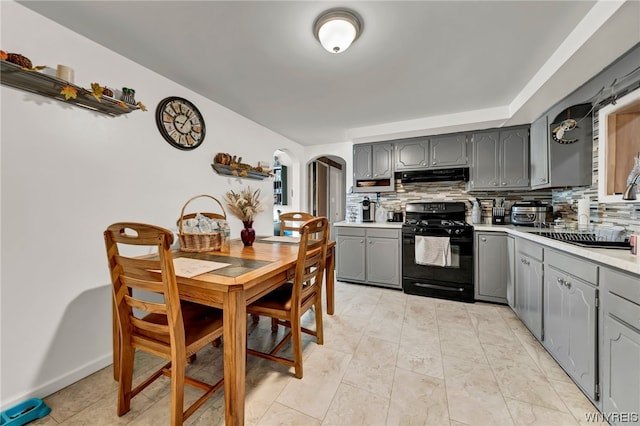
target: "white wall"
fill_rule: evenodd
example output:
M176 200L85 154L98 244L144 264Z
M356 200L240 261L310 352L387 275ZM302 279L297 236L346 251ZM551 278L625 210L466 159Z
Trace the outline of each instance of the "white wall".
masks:
M272 180L258 181L233 179L215 174L209 165L216 152L228 152L243 157L245 162L271 161L275 149L287 149L299 158L306 158L303 147L122 57L11 1L1 1L2 49L28 56L35 65L68 65L75 68L75 84L87 88L92 81L115 87L133 87L137 97L148 109L113 118L5 86L1 86L1 256L0 401L3 410L31 396L43 397L111 362L110 289L102 232L109 223L122 220L144 221L172 228L187 198L202 192L220 198L227 189L240 189L248 185L262 189L268 208L254 223L259 234L270 234L272 230ZM173 95L184 97L196 104L203 114L206 124L206 139L198 149L188 152L177 150L164 141L157 130L154 117L155 107L162 98ZM232 233L237 237L242 224L236 219L230 218Z

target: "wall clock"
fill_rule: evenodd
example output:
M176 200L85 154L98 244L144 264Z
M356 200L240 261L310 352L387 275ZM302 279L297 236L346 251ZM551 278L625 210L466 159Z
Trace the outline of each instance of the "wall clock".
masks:
M158 104L156 111L156 123L161 134L172 146L182 150L189 150L197 148L203 141L205 137L205 123L202 115L195 105L183 98L177 97L167 97Z

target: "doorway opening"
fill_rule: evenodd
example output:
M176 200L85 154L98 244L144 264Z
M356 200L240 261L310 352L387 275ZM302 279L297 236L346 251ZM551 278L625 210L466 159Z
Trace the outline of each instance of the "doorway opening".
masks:
M310 213L316 216L324 216L328 218L331 224L344 220L345 216L346 194L346 163L344 159L336 156L320 156L311 161L307 165L307 178L308 208Z

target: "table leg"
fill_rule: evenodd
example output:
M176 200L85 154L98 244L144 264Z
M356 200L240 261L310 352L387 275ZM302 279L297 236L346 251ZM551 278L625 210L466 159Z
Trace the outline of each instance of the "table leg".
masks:
M244 425L244 419L246 363L246 347L247 319L245 295L243 290L230 289L225 295L223 303L223 332L224 366L225 412L225 425Z
M334 314L334 292L335 258L335 247L330 247L332 248L328 248L329 253L325 270L326 291L327 295L326 304L327 302L327 312L330 316Z

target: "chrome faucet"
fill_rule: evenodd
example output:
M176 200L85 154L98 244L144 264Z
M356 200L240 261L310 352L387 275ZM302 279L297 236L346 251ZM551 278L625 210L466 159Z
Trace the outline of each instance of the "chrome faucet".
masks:
M636 198L636 192L637 192L636 188L637 182L640 177L640 173L637 173L631 180L631 182L626 189L622 197L623 200L635 200Z

